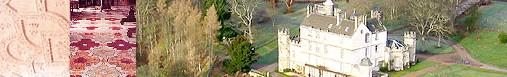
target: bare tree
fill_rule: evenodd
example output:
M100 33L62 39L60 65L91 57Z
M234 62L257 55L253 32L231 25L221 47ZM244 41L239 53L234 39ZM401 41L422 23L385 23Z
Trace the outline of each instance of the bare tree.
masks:
M271 2L272 8L277 8L278 6L277 7L278 0L269 0L270 4Z
M217 35L218 28L219 30L221 26L220 25L221 23L217 20L219 20L218 17L217 12L214 5L212 5L207 11L207 13L205 17L203 18L205 19L203 23L204 26L208 28L206 29L205 29L208 35L208 38L207 39L210 45L209 47L211 47L214 45L217 45L218 41L215 39L214 39ZM212 49L214 48L210 48Z
M220 25L214 6L212 8L208 9L207 16L203 17L200 11L191 0L172 0L168 5L166 0L156 0L156 3L146 4L156 8L147 11L148 7L141 8L141 14L146 14L144 15L152 14L157 16L146 16L153 21L145 21L143 17L141 17L142 24L140 34L147 37L138 37L141 38L148 38L146 39L141 39L140 47L145 48L140 52L147 51L151 51L148 54L148 62L147 64L154 77L178 76L187 77L195 77L206 76L212 64L213 60L212 52L213 46L216 42L214 38Z
M208 37L206 38L208 42L207 45L207 53L209 57L204 56L205 59L202 60L207 60L208 64L206 65L210 66L202 70L209 70L210 72L212 66L211 66L215 60L216 59L214 53L213 55L214 46L218 45L218 42L220 42L216 39L214 38L216 37L218 33L218 28L219 30L221 26L219 25L221 24L219 20L219 16L217 14L217 10L216 10L214 5L212 5L207 11L207 13L205 17L204 18L203 26L208 28L206 30L205 28Z
M348 8L351 9L356 9L356 11L362 14L366 14L370 12L370 10L372 10L373 5L372 0L353 0L348 3L353 7Z
M409 17L413 21L409 24L414 27L421 37L423 41L426 41L426 37L427 37L433 34L437 36L439 39L439 47L440 45L440 39L452 33L453 25L453 21L455 16L455 7L457 6L458 2L459 1L451 0L410 0L409 5L410 13Z
M253 34L252 30L254 14L256 13L257 4L259 4L260 0L228 0L231 5L231 9L233 14L239 19L241 24L247 27L246 31L245 29L241 30L246 33L249 39L250 44L251 43L255 42L253 40Z
M285 3L287 8L287 12L285 13L292 13L292 5L296 2L293 0L285 0Z
M389 23L404 22L400 20L405 20L407 17L407 10L410 10L405 7L408 7L408 0L384 0L381 2L375 2L378 3L383 3L378 5L380 5L380 9L382 9L384 15L383 17L384 23ZM398 25L407 25L405 24L395 24Z

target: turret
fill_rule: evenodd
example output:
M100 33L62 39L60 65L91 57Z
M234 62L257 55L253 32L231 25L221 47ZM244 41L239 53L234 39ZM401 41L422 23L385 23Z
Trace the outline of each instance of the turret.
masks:
M359 21L357 16L354 16L354 14L352 14L351 17L354 21L355 25L354 23L354 27L356 30L359 24ZM353 17L352 18L352 16L353 16Z
M362 24L366 25L367 23L367 17L368 16L364 15L362 17Z
M382 16L382 14L380 10L378 9L373 9L375 10L371 10L370 14L371 18L376 18L380 19Z
M342 20L341 10L337 9L333 10L335 11L334 14L334 15L336 18L336 24L334 25L339 25Z
M411 60L409 60L412 65L415 63L416 59L415 55L416 47L416 33L412 31L408 31L410 32L405 32L404 35L404 43L407 49L406 49L409 53L409 59Z
M331 0L327 0L323 3L324 7L324 11L323 9L325 15L329 15L332 16L334 11L333 12L334 8L334 4Z
M309 17L313 11L312 5L308 5L306 8L307 10L306 17Z
M353 14L350 14L349 18L350 20L354 20L357 19L355 8L352 13Z
M288 69L290 64L290 54L289 50L290 52L289 46L291 41L290 40L289 33L288 29L284 28L285 29L279 29L278 32L278 53L279 51L278 60L278 70L282 72L283 72L284 69Z

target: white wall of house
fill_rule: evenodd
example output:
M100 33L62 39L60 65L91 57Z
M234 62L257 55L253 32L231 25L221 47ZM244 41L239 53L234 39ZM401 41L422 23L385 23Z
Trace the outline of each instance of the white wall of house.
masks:
M368 57L372 62L374 66L378 64L378 61L385 60L384 58L388 58L389 57L384 57L385 53L385 42L387 38L387 32L380 32L373 34L363 25L357 27L359 28L354 32L353 36L348 36L329 32L308 27L303 25L304 26L300 26L300 43L291 43L289 48L291 53L290 56L290 68L301 68L298 70L302 71L305 69L300 69L307 64L318 66L323 66L332 71L339 72L351 75L368 74L372 72L361 72L359 64L361 61L361 59ZM366 33L371 34L368 38L368 42L365 42L365 37ZM376 50L375 47L379 47ZM305 72L310 72L309 70ZM361 34L361 30L363 31Z
M339 33L333 33L328 31L310 27L309 25L301 25L299 38L296 39L300 41L291 40L286 29L279 32L278 38L279 50L279 70L287 69L293 69L297 72L305 75L306 76L309 74L314 75L322 75L325 77L333 77L338 73L331 73L336 72L357 77L371 77L373 71L378 71L380 67L382 61L387 63L389 60L393 60L393 56L400 56L403 61L408 60L408 56L403 53L391 53L386 45L387 39L387 31L375 32L370 32L364 22L365 16L358 16L360 20L356 21L358 24L355 29L349 29L353 32L352 36L346 35ZM368 58L372 64L371 66L365 66L361 64L362 59L365 59ZM322 71L322 67L331 72ZM406 62L401 62L403 66ZM335 8L326 8L330 10ZM320 69L315 68L317 65ZM316 10L322 10L321 8Z

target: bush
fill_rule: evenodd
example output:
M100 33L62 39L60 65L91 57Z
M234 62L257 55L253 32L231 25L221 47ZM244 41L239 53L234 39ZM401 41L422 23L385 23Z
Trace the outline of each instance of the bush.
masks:
M380 67L380 71L383 72L389 72L388 66L387 65L383 65Z
M201 5L204 10L203 9L203 14L206 14L207 10L208 9L213 5L214 5L218 15L218 20L223 23L225 21L231 18L231 12L229 12L229 7L228 7L229 5L226 0L203 0L203 4Z
M453 34L455 35L451 35L447 38L455 42L460 42L463 38L462 34Z
M253 47L253 45L247 41L249 40L244 36L239 36L233 40L231 45L228 49L228 53L227 54L229 55L230 59L226 59L223 64L227 73L231 74L239 71L245 73L249 72L251 69L250 65L251 66L256 61L255 57L258 55L254 52L256 51L251 50Z
M500 33L498 37L500 41L500 43L507 43L507 34L505 33Z
M468 32L472 32L478 28L480 20L481 15L479 11L478 10L480 6L478 5L473 5L468 12L469 16L469 17L465 19L465 24L467 33Z
M230 59L225 59L223 62L224 70L226 73L231 74L236 72L237 71L239 70L237 69L235 69L233 65L231 63Z
M296 70L287 68L282 70L284 71L282 72L294 72Z

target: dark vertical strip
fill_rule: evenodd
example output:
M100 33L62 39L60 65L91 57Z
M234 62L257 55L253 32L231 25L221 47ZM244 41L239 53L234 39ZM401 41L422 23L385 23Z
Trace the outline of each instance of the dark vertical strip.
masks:
M48 39L49 43L49 48L51 59L51 63L55 62L54 61L53 53L51 52L53 52L52 49L51 39L50 38Z

